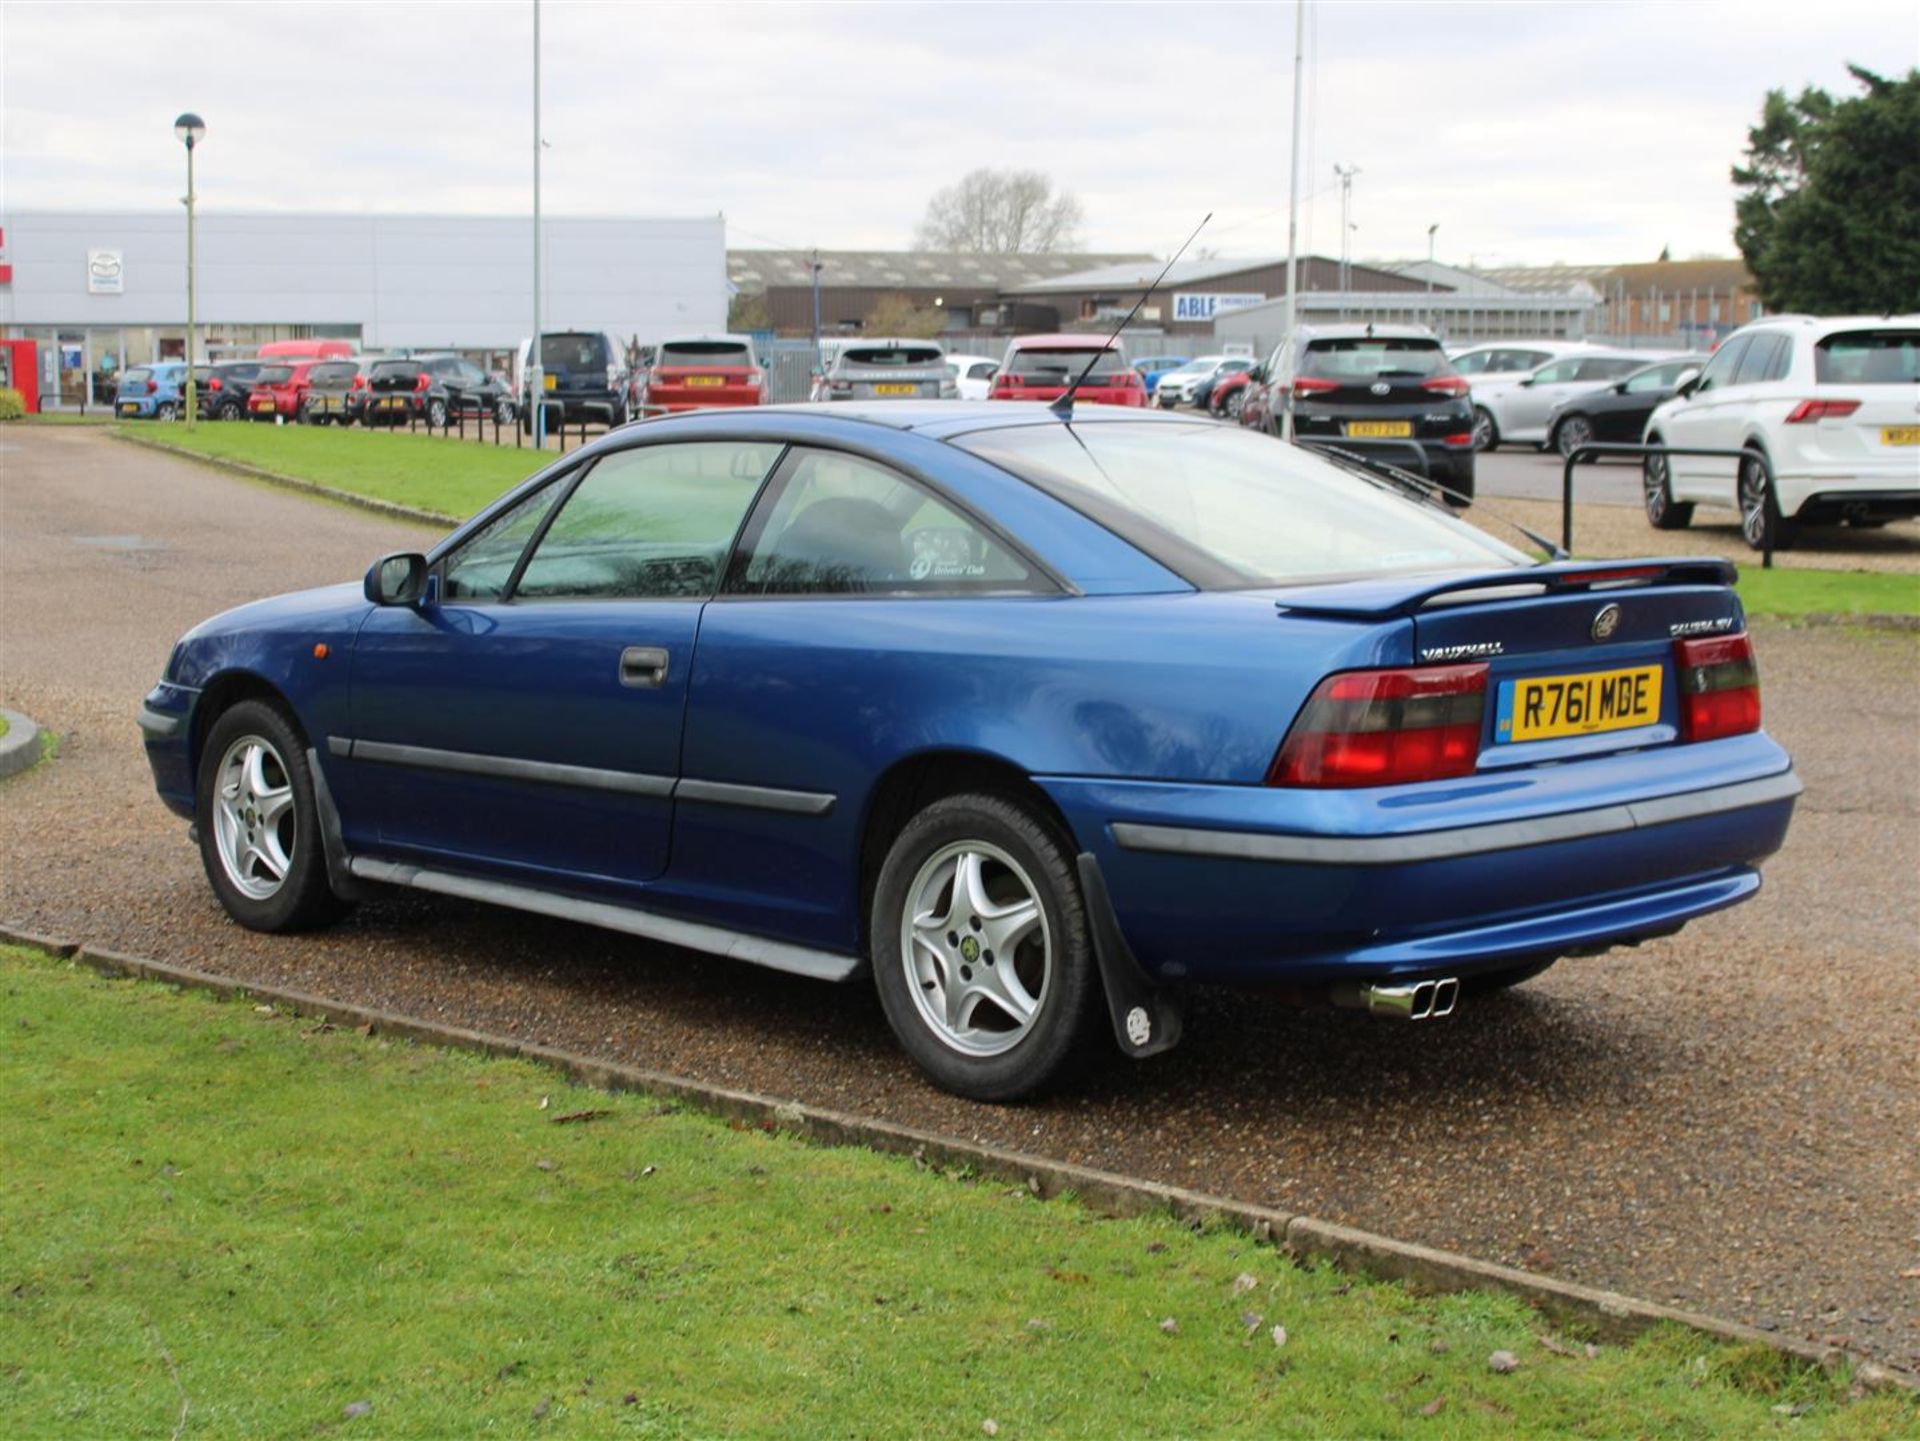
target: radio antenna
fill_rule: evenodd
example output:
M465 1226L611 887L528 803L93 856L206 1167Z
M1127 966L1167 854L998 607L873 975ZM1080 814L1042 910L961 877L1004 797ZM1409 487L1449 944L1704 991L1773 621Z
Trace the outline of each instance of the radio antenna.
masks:
M1105 345L1091 356L1087 365L1062 395L1049 404L1049 409L1063 420L1072 420L1074 396L1106 351L1111 349L1145 302L1158 288L1172 268L1211 218L1210 211L1169 260L1152 285L1147 288L1115 329Z

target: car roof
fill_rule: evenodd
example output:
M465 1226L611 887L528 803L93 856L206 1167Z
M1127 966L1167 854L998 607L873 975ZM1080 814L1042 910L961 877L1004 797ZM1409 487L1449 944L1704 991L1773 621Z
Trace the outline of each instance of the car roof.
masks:
M1337 323L1335 324L1303 325L1296 328L1303 339L1421 339L1437 341L1437 336L1427 327L1413 324Z
M802 403L700 410L636 421L620 430L720 424L752 429L770 417L805 417L811 420L842 420L916 433L943 440L976 431L1031 425L1064 423L1047 403L1006 401L901 401ZM1217 428L1217 423L1195 415L1089 403L1073 410L1073 424L1099 423L1165 424Z
M659 342L659 348L694 343L708 343L725 342L753 348L753 337L746 335L725 333L719 334L702 334L675 335Z

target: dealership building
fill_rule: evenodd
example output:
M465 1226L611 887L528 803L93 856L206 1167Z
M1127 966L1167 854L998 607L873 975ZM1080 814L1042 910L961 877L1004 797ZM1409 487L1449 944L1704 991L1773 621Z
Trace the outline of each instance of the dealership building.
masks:
M365 351L450 349L492 365L505 364L532 329L533 234L530 219L504 217L201 212L196 218L196 305L201 357L241 356L274 339L340 338ZM0 219L0 338L36 341L41 394L60 409L98 403L124 368L186 356L186 226L183 212L13 212ZM725 330L729 294L724 220L717 216L681 219L551 217L541 223L542 329L597 329L639 343Z

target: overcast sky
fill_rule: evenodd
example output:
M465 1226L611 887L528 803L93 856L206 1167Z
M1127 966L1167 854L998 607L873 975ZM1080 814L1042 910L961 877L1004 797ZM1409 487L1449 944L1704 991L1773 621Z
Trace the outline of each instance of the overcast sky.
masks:
M1041 169L1084 201L1086 249L1168 252L1209 209L1216 220L1200 243L1230 256L1285 252L1293 4L1120 3L626 4L549 0L543 5L544 206L564 215L726 213L731 246L906 247L930 194L975 165ZM1420 256L1437 221L1439 258L1458 263L1615 261L1732 253L1729 168L1769 86L1851 89L1845 62L1896 73L1920 64L1920 0L1408 3L1311 3L1302 162L1303 248L1339 253L1335 162L1357 165L1355 256ZM200 202L209 209L526 213L531 198L531 0L202 3L0 0L5 129L0 209L163 209L184 192L173 116L194 108L210 127L198 160Z

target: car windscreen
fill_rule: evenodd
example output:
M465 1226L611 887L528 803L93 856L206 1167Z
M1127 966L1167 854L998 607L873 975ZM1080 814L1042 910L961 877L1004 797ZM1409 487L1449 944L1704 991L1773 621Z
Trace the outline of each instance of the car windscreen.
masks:
M1123 356L1115 350L1094 351L1089 348L1046 349L1042 348L1022 348L1007 357L1004 369L1008 374L1030 379L1041 384L1064 383L1079 375L1093 361L1090 378L1127 373L1128 367Z
M905 368L934 366L941 363L944 354L936 346L914 347L851 347L844 351L840 358L843 364L871 367Z
M1337 380L1364 381L1387 377L1425 377L1448 372L1451 367L1437 341L1407 338L1353 338L1310 341L1297 372L1304 376Z
M270 365L262 367L255 378L258 382L268 385L282 384L291 379L293 374L293 367L286 365Z
M1912 384L1920 381L1920 331L1888 329L1837 333L1815 344L1815 378L1817 383L1872 384Z
M1116 422L1079 425L1034 425L971 433L953 442L1015 474L1109 529L1175 572L1207 588L1242 588L1319 579L1529 564L1526 557L1454 516L1411 500L1309 453L1247 430L1220 426Z
M661 347L656 363L659 367L747 367L753 364L751 348L742 342L726 341L686 341L669 343Z
M606 368L610 363L604 336L588 333L543 334L541 345L541 365L544 370L558 370L572 372Z
M354 362L330 362L314 366L309 373L309 380L316 384L350 384L358 374L359 368Z

